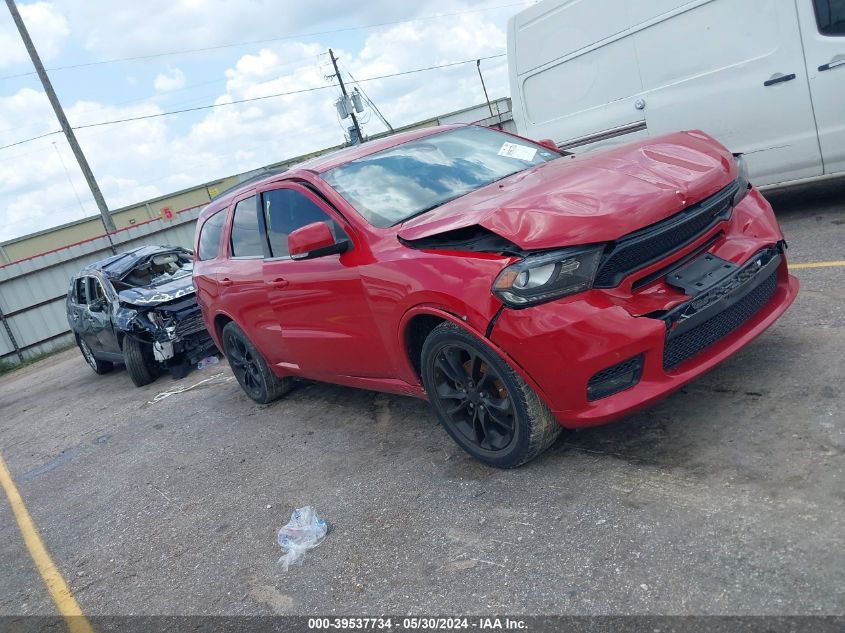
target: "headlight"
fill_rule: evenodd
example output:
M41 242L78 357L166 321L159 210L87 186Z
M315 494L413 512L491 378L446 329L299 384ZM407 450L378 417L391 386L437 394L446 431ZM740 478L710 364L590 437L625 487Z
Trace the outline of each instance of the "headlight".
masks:
M739 189L735 195L733 201L733 205L735 206L740 203L749 192L751 187L749 174L747 164L742 154L734 154L735 161L737 166Z
M492 292L507 304L513 307L522 307L580 292L591 288L604 246L596 246L562 250L533 255L507 267L500 272L493 284Z

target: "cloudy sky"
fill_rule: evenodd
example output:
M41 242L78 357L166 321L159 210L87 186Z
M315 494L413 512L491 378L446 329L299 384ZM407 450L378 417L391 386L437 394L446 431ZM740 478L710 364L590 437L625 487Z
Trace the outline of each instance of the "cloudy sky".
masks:
M332 105L340 91L325 77L332 72L327 50L334 49L347 82L505 53L507 18L531 4L531 0L368 0L362 3L345 0L152 0L118 3L101 0L65 0L17 3L73 127L297 91L307 92L121 123L78 129L77 135L109 205L112 209L343 142L344 129ZM97 209L62 133L19 144L15 143L60 129L6 7L0 4L0 146L13 145L0 150L0 242L97 213ZM484 97L474 63L364 82L360 85L395 127L483 102ZM481 62L490 98L509 95L505 57ZM365 134L386 129L374 115L364 114Z

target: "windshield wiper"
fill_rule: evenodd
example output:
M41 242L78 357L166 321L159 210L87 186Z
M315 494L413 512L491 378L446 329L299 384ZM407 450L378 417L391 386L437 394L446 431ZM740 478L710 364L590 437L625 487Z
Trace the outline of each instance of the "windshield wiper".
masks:
M415 212L401 220L396 222L390 226L395 226L403 223L418 216L426 213L434 209L458 198L498 182L521 172L526 171L530 168L537 165L531 165L524 168L515 170L500 177L490 181L482 185L468 190L449 198L436 203L430 206Z
M422 209L396 222L392 226L396 226L416 217L426 213L434 209L452 201L469 193L469 191L462 193L438 202L428 207Z

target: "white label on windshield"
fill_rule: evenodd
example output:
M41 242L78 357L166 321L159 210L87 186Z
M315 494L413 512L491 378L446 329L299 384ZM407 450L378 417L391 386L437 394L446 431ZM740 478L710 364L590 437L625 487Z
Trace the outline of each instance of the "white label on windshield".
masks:
M532 161L536 154L537 150L534 148L513 143L505 142L497 153L499 155L526 161Z

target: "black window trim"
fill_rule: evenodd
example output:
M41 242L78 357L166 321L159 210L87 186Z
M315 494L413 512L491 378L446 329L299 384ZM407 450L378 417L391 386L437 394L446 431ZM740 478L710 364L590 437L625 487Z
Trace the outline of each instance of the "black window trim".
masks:
M315 204L331 218L346 235L349 245L347 252L351 251L354 247L354 242L350 234L349 225L345 218L322 194L318 192L312 184L301 181L289 180L275 183L269 187L258 192L260 205L259 216L259 224L263 232L266 251L265 261L271 262L292 261L302 261L293 259L290 255L280 256L273 256L266 224L266 210L264 202L264 194L284 189L295 191L303 195L310 194L314 199Z

